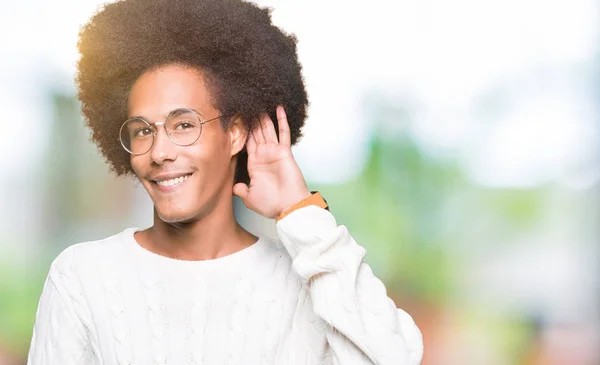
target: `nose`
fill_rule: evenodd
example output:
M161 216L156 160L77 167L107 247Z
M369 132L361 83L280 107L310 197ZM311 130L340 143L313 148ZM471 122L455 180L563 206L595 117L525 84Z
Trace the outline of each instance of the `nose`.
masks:
M154 126L155 130L154 139L154 143L150 151L152 160L156 164L160 165L169 160L174 161L177 157L177 146L169 139L164 123L155 123Z

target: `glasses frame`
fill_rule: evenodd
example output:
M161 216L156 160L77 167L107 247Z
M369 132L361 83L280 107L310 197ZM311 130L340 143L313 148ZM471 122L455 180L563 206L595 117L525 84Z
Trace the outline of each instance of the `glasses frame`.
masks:
M147 153L153 148L158 132L158 126L162 125L169 140L176 145L181 146L189 146L198 141L202 133L202 126L207 123L225 117L224 115L220 115L214 118L204 121L202 121L200 113L194 109L188 108L179 108L169 112L169 113L163 122L159 122L151 123L141 117L133 117L126 120L121 126L119 130L119 136L118 140L125 151L134 156L143 155ZM187 111L195 114L200 122L200 131L195 140L190 143L184 144L177 143L171 138L171 134L167 128L166 123L173 114L181 111ZM134 153L127 148L121 138L122 131L126 124L133 120L139 120L147 124L152 131L152 143L148 149L148 150L142 153Z

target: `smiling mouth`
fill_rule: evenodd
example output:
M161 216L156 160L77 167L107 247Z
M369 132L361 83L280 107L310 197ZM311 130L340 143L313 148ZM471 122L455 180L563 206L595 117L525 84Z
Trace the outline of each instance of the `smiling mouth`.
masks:
M188 174L188 175L181 176L176 178L170 179L169 180L155 181L156 184L162 187L173 187L178 185L182 183L188 179L191 175L192 174Z

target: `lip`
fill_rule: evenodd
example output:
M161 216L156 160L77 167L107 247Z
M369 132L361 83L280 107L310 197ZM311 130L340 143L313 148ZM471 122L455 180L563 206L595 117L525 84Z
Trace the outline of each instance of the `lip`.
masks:
M158 175L151 179L152 185L155 189L161 192L165 193L172 192L180 188L186 184L188 180L192 177L193 173L171 173L165 174ZM167 180L179 177L185 176L190 174L190 176L180 183L176 185L172 186L161 186L156 182L159 181Z
M149 179L150 180L155 183L159 181L169 180L172 179L188 175L192 175L192 173L186 172L181 172L177 173L167 173L161 174L154 176Z

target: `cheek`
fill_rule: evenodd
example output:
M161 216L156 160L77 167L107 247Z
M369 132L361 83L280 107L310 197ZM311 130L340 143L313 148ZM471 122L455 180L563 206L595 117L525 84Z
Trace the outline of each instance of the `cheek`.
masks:
M207 179L220 179L223 174L227 172L230 159L230 148L226 143L222 142L220 143L215 143L209 146L198 146L197 150L194 154L194 158L198 164L198 168L206 180Z
M142 156L130 156L129 160L130 164L131 167L133 171L138 177L143 176L144 168L145 164L150 163L144 161L144 155L140 155Z

